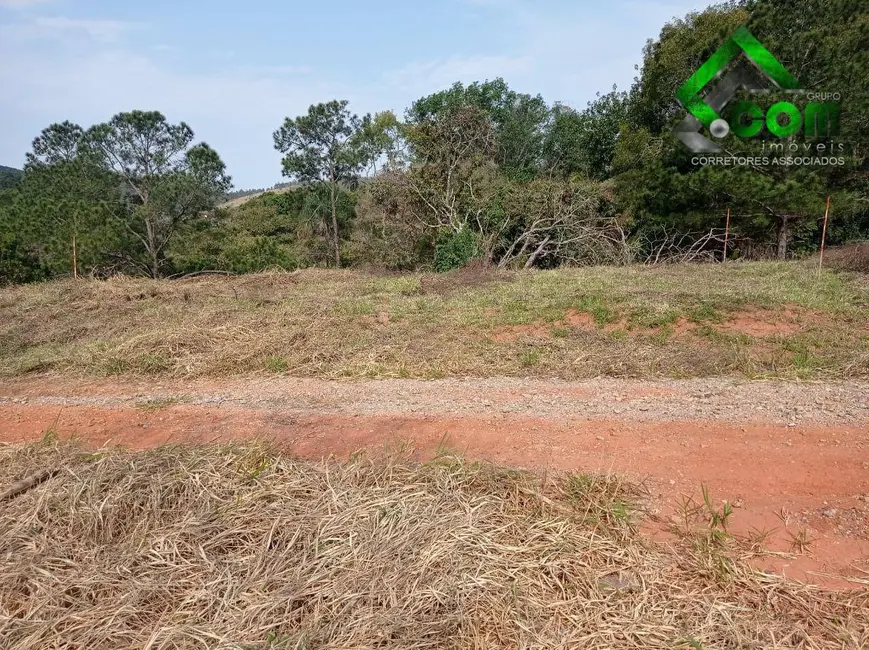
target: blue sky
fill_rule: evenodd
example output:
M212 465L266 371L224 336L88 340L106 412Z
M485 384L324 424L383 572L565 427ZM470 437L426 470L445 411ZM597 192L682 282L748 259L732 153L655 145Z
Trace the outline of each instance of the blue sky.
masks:
M222 155L237 188L268 187L280 181L280 155L273 149L272 134L287 116L303 114L311 103L346 98L358 114L388 109L401 113L413 100L454 83L503 77L514 89L582 108L598 92L631 85L645 40L656 36L664 22L710 4L703 0L610 0L593 2L560 0L372 0L368 2L265 0L232 1L151 0L137 3L102 0L0 0L0 164L21 166L33 138L48 124L68 119L87 127L128 109L160 109L172 122L185 121Z

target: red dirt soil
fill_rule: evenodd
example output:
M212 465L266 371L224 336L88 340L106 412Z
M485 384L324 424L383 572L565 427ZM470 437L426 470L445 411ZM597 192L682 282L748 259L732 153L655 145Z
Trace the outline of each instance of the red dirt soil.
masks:
M318 408L301 408L248 399L251 394L292 395L296 380L280 379L254 382L178 383L164 390L164 395L179 395L188 403L154 402L150 408L135 405L143 384L111 382L79 382L34 378L0 385L0 442L17 442L40 439L49 428L92 445L110 443L139 448L175 442L203 442L261 438L276 441L297 456L314 459L332 455L341 458L364 448L378 454L397 444L410 444L421 461L445 447L473 460L481 459L519 468L616 473L649 485L654 517L643 526L654 538L667 540L663 530L686 494L698 500L701 484L707 485L714 500L735 504L731 531L743 535L754 529L773 531L764 548L782 553L756 558L756 567L827 587L852 588L869 581L869 430L865 422L784 424L748 417L727 422L715 417L659 416L655 409L678 398L684 389L654 382L633 382L624 390L639 406L628 405L614 414L515 413L508 405L516 394L507 389L469 382L465 393L484 395L486 407L482 412L460 412L435 404L400 412L393 408L371 412L364 381L353 385L363 394L357 404L328 397L329 382L322 382L322 398L311 380L298 380L300 389L317 395ZM579 386L561 382L545 388L546 397L576 399L592 390L593 382ZM208 390L236 391L236 398L198 404L191 396L208 394ZM793 549L793 538L805 529L812 542L804 553Z

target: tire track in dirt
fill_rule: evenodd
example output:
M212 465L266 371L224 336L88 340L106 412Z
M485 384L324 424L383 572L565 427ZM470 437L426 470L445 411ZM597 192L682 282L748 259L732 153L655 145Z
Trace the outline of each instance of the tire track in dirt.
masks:
M765 547L788 555L759 557L757 567L837 588L850 584L829 575L869 580L869 415L866 385L858 383L797 383L708 380L646 382L608 379L578 383L510 380L474 380L346 382L283 378L257 378L228 381L74 381L53 376L0 383L0 441L11 442L38 439L50 428L94 445L110 443L139 447L175 442L263 438L275 441L301 457L345 456L363 448L379 454L397 446L411 446L422 460L444 448L508 466L578 472L612 472L647 483L658 520L667 521L687 494L699 500L700 484L706 484L716 502L725 499L736 506L732 531L772 530ZM814 540L806 553L794 553L791 544L801 530ZM651 533L663 539L661 523L648 526Z

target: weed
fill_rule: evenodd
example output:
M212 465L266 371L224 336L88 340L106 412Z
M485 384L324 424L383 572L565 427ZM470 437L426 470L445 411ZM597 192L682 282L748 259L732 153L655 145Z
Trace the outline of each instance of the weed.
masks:
M672 325L664 325L648 338L653 344L660 345L664 345L668 343L674 332Z
M575 474L568 477L566 488L567 497L582 511L583 519L587 521L593 521L617 527L625 524L630 525L634 508L623 483L616 478L612 477L587 474Z
M52 445L56 443L59 438L59 434L52 424L45 430L41 439L41 443L44 445Z
M619 316L611 309L603 299L597 296L589 295L581 298L576 305L575 308L579 310L590 314L593 318L598 326L603 326L617 321Z
M728 522L733 513L732 506L726 501L723 502L723 506L719 509L715 508L711 499L708 489L705 485L701 485L703 501L707 511L709 528L715 530L720 530L726 534Z
M776 529L759 529L755 527L752 527L746 537L746 541L749 545L749 549L753 552L760 552L764 550L769 539L776 531Z
M814 542L814 540L810 537L806 528L800 527L797 533L789 533L791 544L791 549L799 553L805 553Z
M265 369L270 372L277 373L285 373L289 368L289 363L282 357L268 357L265 361Z
M694 330L695 335L708 339L713 342L724 342L728 340L728 335L724 334L720 332L710 325L701 323Z
M623 341L628 338L629 334L625 329L620 328L616 329L609 333L610 339L617 341Z
M697 503L692 496L685 496L679 506L680 527L675 531L691 541L697 553L697 557L701 564L701 569L708 572L720 580L728 578L733 572L733 561L726 555L731 537L726 529L733 509L726 500L721 508L716 508L705 485L701 485L702 503Z
M716 309L713 305L707 302L702 302L701 304L695 307L689 308L687 313L689 321L690 321L696 324L701 324L705 322L720 322L724 319L722 313Z
M540 360L540 354L538 350L534 349L527 349L522 352L521 361L521 366L524 368L528 368L536 366Z
M449 433L444 433L435 451L430 463L435 464L443 464L452 465L461 460L462 456L460 452L449 445Z
M54 445L59 439L59 434L57 428L58 423L63 410L62 407L50 426L45 430L41 439L41 444L48 446Z
M644 308L634 312L628 320L633 324L648 328L660 328L673 325L680 318L681 312L677 310L668 309L658 312L653 311L647 308Z

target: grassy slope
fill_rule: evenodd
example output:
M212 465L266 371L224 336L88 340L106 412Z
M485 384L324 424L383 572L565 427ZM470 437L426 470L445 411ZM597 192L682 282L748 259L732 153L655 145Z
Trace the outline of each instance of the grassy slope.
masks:
M864 278L825 273L819 279L815 269L803 264L753 263L722 265L577 269L495 276L480 274L377 276L348 271L310 271L225 278L206 277L177 281L123 279L106 282L62 281L0 290L0 377L40 370L57 370L95 374L150 373L225 376L265 371L328 377L414 377L527 375L581 378L601 375L632 376L704 376L869 377L869 292Z
M305 463L261 447L173 446L136 453L105 449L91 454L71 444L0 447L0 486L44 468L56 469L55 477L0 507L0 531L7 553L0 555L0 606L4 647L13 650L71 647L99 650L118 647L247 650L310 648L596 648L629 649L798 648L857 650L869 642L869 592L828 593L750 570L744 560L757 554L750 540L728 539L712 515L724 513L713 500L677 530L676 550L650 543L636 529L642 492L611 478L582 475L541 477L521 472L462 462L446 455L424 465L409 464L401 455L375 462L359 457L347 463Z

